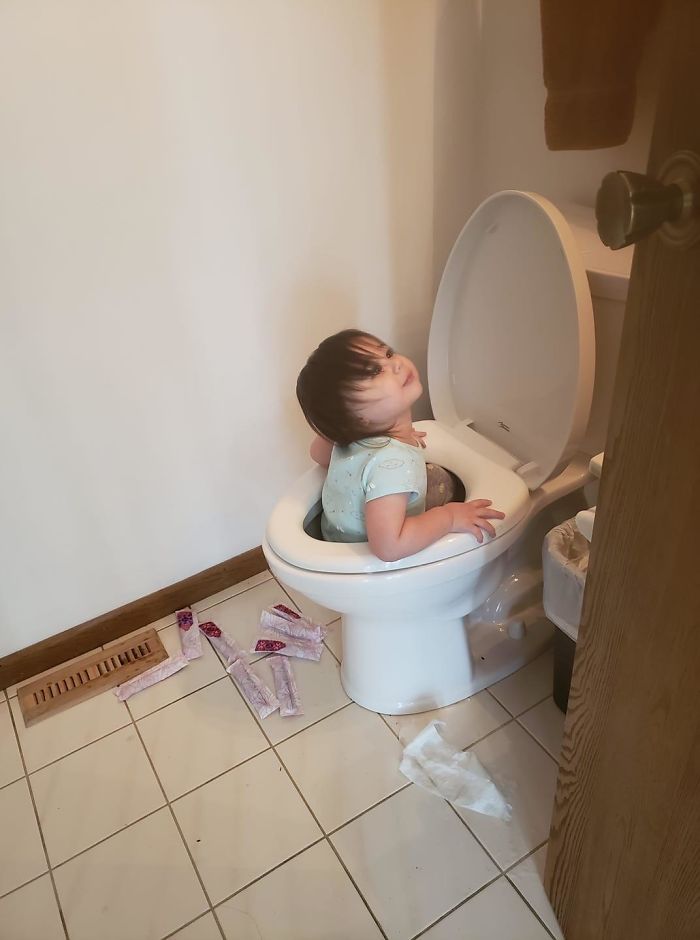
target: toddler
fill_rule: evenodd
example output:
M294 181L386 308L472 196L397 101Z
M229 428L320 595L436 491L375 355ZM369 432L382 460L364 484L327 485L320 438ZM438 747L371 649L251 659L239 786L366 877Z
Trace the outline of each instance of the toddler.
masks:
M317 435L311 446L311 457L328 471L322 494L323 512L320 526L327 541L368 542L372 552L384 561L394 561L418 552L450 532L470 532L482 543L484 534L496 535L490 519L504 519L504 514L492 508L489 499L450 503L426 510L426 465L422 452L425 434L412 428L411 408L423 392L420 377L413 363L370 334L355 330L346 330L324 340L309 358L297 379L297 397L308 422Z

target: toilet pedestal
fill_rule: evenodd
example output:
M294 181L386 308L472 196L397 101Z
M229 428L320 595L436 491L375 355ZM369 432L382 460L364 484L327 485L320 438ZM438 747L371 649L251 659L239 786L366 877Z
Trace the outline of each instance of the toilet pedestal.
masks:
M465 699L510 674L543 652L552 642L553 627L544 618L527 625L522 639L512 639L506 626L470 621L469 617L444 620L398 618L394 620L347 616L343 620L343 653L341 680L347 695L363 708L386 714L411 714L446 706Z

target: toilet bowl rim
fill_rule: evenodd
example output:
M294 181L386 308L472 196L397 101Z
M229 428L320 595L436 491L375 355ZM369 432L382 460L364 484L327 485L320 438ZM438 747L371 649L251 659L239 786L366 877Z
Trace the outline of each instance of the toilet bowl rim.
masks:
M315 467L303 474L278 501L270 517L266 532L266 543L278 558L295 568L319 573L366 574L410 569L456 557L474 554L482 557L488 545L495 545L530 514L532 500L528 488L515 472L487 458L450 434L448 430L436 424L431 428L426 458L447 466L461 476L470 489L469 498L492 498L495 506L506 513L506 520L495 522L496 538L487 538L482 545L470 533L451 533L417 554L392 562L383 562L370 552L367 543L332 543L319 541L308 535L303 528L304 520L320 501L325 474L321 467ZM480 567L475 558L468 567Z

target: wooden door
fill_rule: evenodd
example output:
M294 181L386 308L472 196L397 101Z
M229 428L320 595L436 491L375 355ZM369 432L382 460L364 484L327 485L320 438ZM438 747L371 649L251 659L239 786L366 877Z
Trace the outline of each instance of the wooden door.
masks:
M555 802L545 879L548 893L567 940L698 940L700 936L700 249L672 250L656 234L637 244L593 542ZM682 148L700 154L700 2L675 0L668 7L671 26L648 172L655 177L666 158Z

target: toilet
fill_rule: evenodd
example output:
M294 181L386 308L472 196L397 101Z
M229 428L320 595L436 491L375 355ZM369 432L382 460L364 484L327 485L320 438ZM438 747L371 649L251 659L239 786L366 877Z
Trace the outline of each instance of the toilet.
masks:
M270 568L282 585L342 614L342 683L349 697L367 709L391 715L419 712L458 702L515 671L545 650L552 640L552 627L541 614L541 552L542 536L557 520L555 511L573 497L585 508L583 490L592 484L589 461L604 445L633 249L613 253L598 241L592 209L574 206L558 208L538 194L506 190L487 198L467 221L447 261L435 303L428 347L428 384L434 420L418 422L416 427L427 432L425 459L448 469L463 482L468 499L489 498L506 516L495 524L496 536L479 544L471 533L452 533L415 555L388 563L374 557L366 543L330 543L320 540L318 526L325 471L315 466L298 479L277 503L268 522L263 549Z

